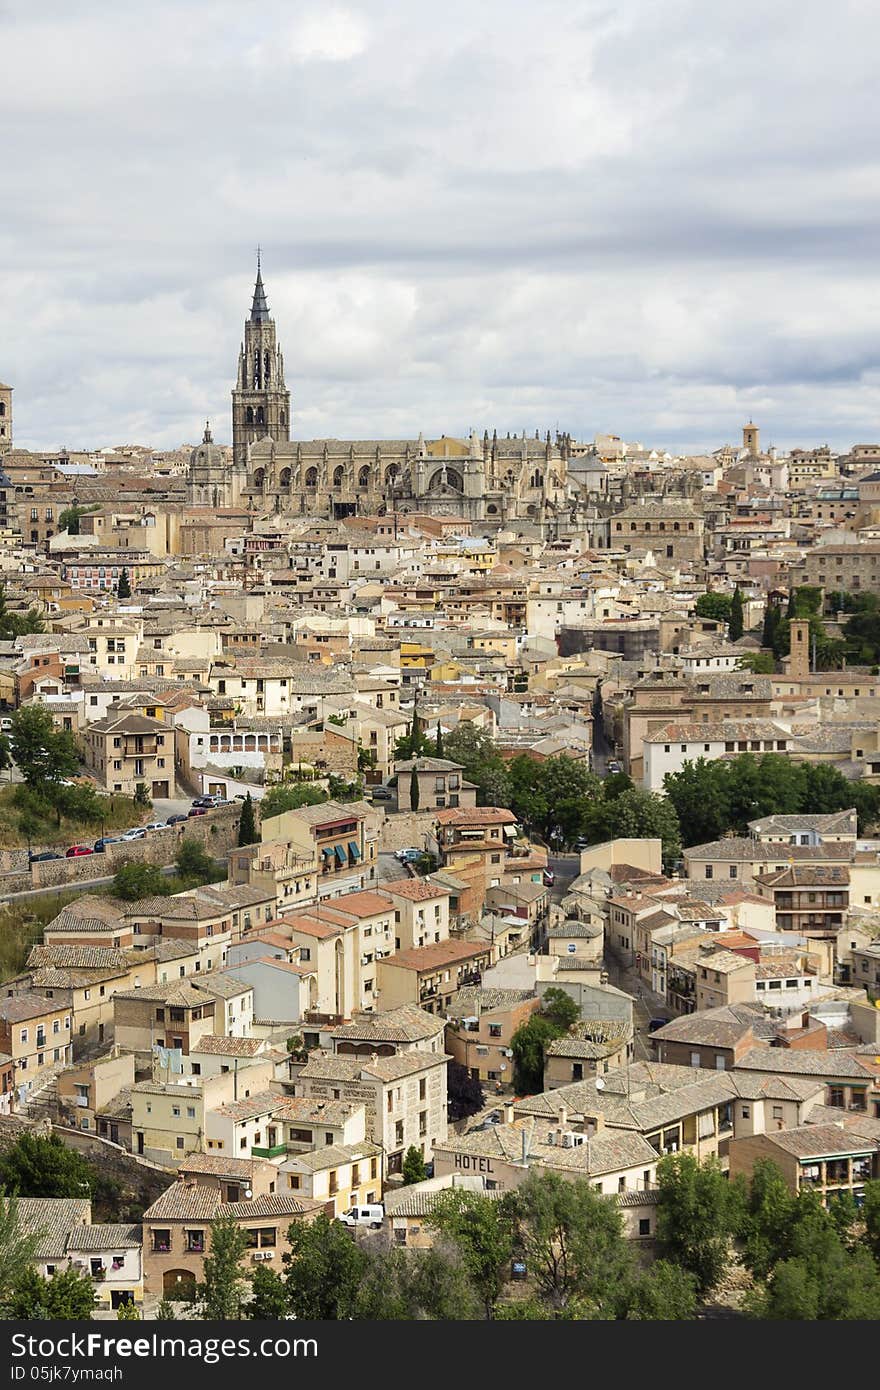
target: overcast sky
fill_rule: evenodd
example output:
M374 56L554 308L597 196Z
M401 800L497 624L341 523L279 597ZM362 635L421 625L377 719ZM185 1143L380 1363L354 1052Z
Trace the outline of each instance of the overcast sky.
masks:
M265 285L283 349L296 436L381 437L565 429L581 439L605 430L644 443L699 450L739 439L742 423L753 416L767 445L849 444L880 440L880 198L876 62L880 25L877 0L737 0L608 0L366 0L348 5L306 0L41 0L39 6L0 0L0 378L15 386L15 441L24 446L94 447L132 441L170 448L200 436L207 415L219 443L230 440L230 392L254 279L255 245L262 242Z

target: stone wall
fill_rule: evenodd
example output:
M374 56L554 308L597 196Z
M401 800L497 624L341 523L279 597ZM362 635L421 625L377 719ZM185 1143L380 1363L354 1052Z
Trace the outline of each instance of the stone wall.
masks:
M433 829L435 813L431 811L424 812L403 812L387 815L381 827L379 837L379 847L381 851L392 851L409 847L425 848L425 835Z
M78 886L94 879L112 876L121 864L132 861L164 865L173 864L180 842L185 838L195 841L216 857L221 858L236 845L241 811L240 804L210 810L205 816L193 818L162 830L149 833L144 839L108 845L104 853L53 860L32 862L29 872L0 873L0 895L42 887L65 887L72 884Z

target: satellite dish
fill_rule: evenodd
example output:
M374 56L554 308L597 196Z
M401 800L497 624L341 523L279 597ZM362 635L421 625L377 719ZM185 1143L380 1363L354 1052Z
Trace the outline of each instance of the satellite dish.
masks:
M602 1076L597 1075L595 1079L595 1084L597 1091L601 1091L605 1089L605 1082Z

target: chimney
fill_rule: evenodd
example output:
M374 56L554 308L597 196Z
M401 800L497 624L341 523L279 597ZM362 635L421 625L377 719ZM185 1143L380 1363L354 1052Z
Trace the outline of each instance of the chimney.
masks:
M565 1105L560 1105L557 1110L557 1121L560 1129L565 1129L566 1127L568 1115L567 1109Z
M515 1112L513 1104L507 1102L502 1109L503 1122L508 1125L513 1124Z
M584 1128L586 1133L591 1137L604 1131L605 1127L605 1118L603 1114L599 1113L595 1115L584 1117Z

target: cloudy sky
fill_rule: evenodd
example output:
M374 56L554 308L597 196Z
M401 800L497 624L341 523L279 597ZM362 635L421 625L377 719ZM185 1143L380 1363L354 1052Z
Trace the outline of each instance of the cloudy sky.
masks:
M563 428L582 438L607 430L641 442L698 450L736 439L749 416L761 424L764 444L853 443L880 440L880 159L877 148L877 0L739 0L735 6L685 0L360 0L353 4L306 0L42 0L39 6L0 0L0 378L14 385L16 441L24 446L90 447L136 441L169 448L194 439L210 415L218 442L230 440L229 399L259 241L270 306L279 328L297 436L389 437Z

